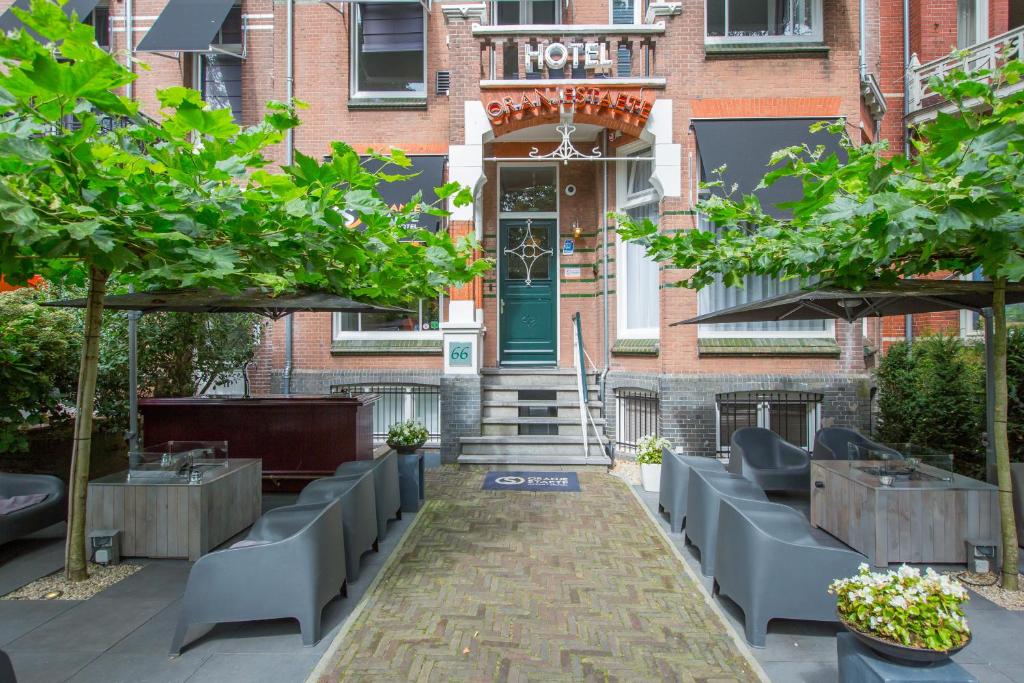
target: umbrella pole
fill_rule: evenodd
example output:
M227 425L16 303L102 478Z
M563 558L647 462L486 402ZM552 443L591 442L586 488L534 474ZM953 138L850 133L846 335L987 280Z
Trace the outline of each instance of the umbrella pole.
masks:
M981 312L984 322L984 336L986 403L986 465L985 472L986 480L990 483L995 483L996 477L996 458L994 438L995 428L994 422L995 410L994 346L993 341L994 329L993 312L991 308L984 308Z
M129 392L129 419L128 442L130 452L138 449L139 444L138 413L138 381L137 362L138 342L137 338L138 326L138 321L142 314L140 311L128 311L128 370Z

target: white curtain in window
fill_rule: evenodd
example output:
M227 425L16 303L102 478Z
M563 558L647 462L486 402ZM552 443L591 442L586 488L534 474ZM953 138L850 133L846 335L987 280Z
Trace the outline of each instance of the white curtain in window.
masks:
M625 252L624 257L626 274L625 283L625 308L626 328L630 330L655 329L659 328L659 267L657 263L646 256L645 246L632 242L623 242ZM628 209L626 213L635 220L646 218L657 221L657 203L652 203Z

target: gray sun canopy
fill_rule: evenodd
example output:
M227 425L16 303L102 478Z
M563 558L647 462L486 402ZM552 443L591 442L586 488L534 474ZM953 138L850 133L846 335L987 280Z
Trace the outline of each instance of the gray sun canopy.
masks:
M16 8L26 11L30 11L30 0L15 0L11 5L0 17L0 28L4 33L16 30L25 26L12 10ZM64 12L70 17L72 13L76 14L79 20L83 21L91 15L99 0L68 0L63 7ZM34 32L28 31L32 36L37 37Z
M138 52L209 52L212 44L234 5L236 0L170 0L136 48Z

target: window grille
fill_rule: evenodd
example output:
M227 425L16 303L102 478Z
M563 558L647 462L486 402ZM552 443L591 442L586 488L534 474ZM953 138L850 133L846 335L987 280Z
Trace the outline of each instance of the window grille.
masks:
M388 431L394 424L412 419L424 424L430 435L427 445L439 445L441 424L440 413L440 392L438 387L426 385L363 385L344 384L330 386L331 394L348 393L371 393L380 394L381 398L373 404L373 437L375 445L385 443Z
M621 453L635 453L638 440L646 435L659 435L659 398L656 392L634 389L616 389L616 452Z
M747 427L763 427L771 430L787 441L808 451L812 449L814 436L820 425L821 404L823 397L821 393L785 391L751 391L722 393L716 396L717 423L716 428L717 454L729 455L732 434L739 429Z

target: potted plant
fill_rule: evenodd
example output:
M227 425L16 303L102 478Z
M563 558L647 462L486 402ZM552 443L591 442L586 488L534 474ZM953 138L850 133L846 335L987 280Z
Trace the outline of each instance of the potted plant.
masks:
M968 645L972 637L960 605L968 599L968 593L959 582L928 568L923 575L919 569L903 565L898 570L881 573L871 572L867 564L861 564L857 576L835 580L828 590L837 596L837 613L842 624L862 642L885 657L907 664L926 664L946 659Z
M640 464L642 485L645 491L652 492L659 492L660 486L662 455L663 448L670 448L670 443L666 438L653 435L648 435L641 438L637 443L637 463Z
M410 420L393 424L388 431L386 443L400 454L411 454L423 446L429 437L429 432L423 424L415 420Z

